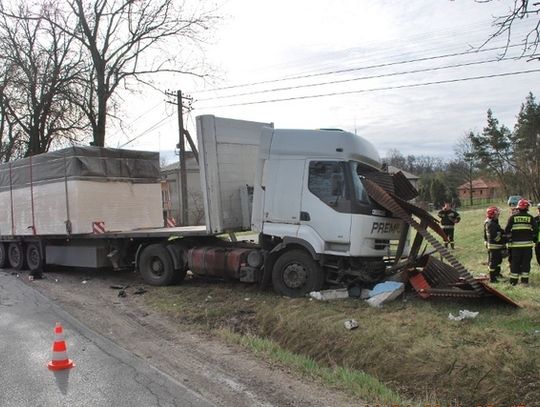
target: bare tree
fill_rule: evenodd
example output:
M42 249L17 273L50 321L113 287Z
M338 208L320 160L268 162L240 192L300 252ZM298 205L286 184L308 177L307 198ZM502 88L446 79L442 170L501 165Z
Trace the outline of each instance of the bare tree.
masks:
M10 81L10 74L9 70L5 64L0 63L0 145L0 162L5 162L9 161L13 158L18 158L23 155L24 151L23 144L23 135L7 112L7 104L5 96L5 91Z
M81 106L87 115L93 131L93 145L104 146L107 121L111 99L121 84L127 85L130 80L146 83L148 75L165 72L204 76L203 72L197 72L197 67L187 60L180 62L176 59L187 42L198 46L204 39L204 32L212 26L217 17L210 12L199 9L191 12L182 5L177 6L177 0L68 0L63 23L56 23L65 33L74 38L82 45L90 62L86 74L81 92L84 97ZM199 1L197 7L202 7Z
M3 50L6 79L2 94L2 110L12 137L22 131L25 135L25 155L32 155L48 151L52 143L62 138L73 139L80 135L80 131L84 126L84 117L74 102L73 80L79 74L81 63L73 49L73 39L61 32L56 25L49 22L57 17L56 10L49 4L42 4L37 13L21 2L11 10L7 10L4 6L0 4L0 43ZM36 13L41 17L35 18Z
M518 41L523 43L523 47L522 56L532 60L540 60L540 54L537 49L540 44L540 1L536 0L532 1L528 0L513 0L513 4L505 15L495 17L493 24L496 28L495 32L488 38L484 45L496 38L503 37L506 41L506 50L510 46L516 34L516 25L525 21L530 24L527 31L522 38ZM489 3L494 0L475 0L479 3Z

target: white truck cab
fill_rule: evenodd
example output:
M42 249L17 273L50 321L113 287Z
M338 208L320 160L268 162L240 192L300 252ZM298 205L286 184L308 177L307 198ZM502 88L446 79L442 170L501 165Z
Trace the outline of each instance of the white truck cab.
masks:
M290 237L302 240L318 254L360 257L380 257L390 255L388 241L399 238L403 221L390 217L387 212L372 202L365 191L360 177L380 170L381 165L377 150L366 140L351 133L339 130L286 130L265 128L262 133L260 154L254 192L254 201L252 219L252 229L271 236Z
M390 241L400 239L405 224L370 199L362 183L362 177L369 177L373 174L382 175L380 158L373 145L361 137L341 130L304 130L276 129L270 124L220 118L211 115L197 116L197 131L201 161L201 184L203 189L208 234L213 234L250 229L259 233L258 256L253 255L251 263L242 268L243 281L272 282L274 289L283 295L298 296L320 289L327 283L346 285L350 283L376 281L384 274L387 258L392 256ZM201 269L211 261L202 249L191 252L194 259L196 254L200 260L190 262L192 266ZM253 188L252 202L249 206L241 193L247 188ZM249 215L242 213L247 206L252 211Z

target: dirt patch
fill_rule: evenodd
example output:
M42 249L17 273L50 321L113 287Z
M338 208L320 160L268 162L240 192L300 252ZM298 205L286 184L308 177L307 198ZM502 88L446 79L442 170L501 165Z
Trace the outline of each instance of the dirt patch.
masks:
M193 319L195 314L174 315L157 312L154 307L148 305L145 296L154 295L163 289L144 285L137 274L126 272L119 273L75 270L63 271L56 270L45 273L45 280L28 281L28 274L20 274L20 278L56 302L86 325L117 343L124 348L149 361L152 365L165 372L218 405L225 406L357 406L361 401L351 400L343 394L322 388L320 383L309 382L278 366L257 359L239 347L225 344L210 335L191 330L181 321ZM249 333L253 328L254 311L250 310L248 298L244 307L233 314L224 315L215 319L212 327L226 327L237 333ZM208 301L224 301L211 295ZM142 287L147 293L136 294ZM192 304L195 308L201 304Z

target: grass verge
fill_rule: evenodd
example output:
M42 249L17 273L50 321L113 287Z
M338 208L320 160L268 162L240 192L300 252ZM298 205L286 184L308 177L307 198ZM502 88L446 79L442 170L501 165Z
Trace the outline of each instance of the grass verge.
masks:
M240 335L227 329L220 332L227 342L238 344L249 349L255 354L261 356L266 359L294 369L306 377L318 380L330 387L345 391L353 396L380 403L395 405L411 405L411 403L403 400L400 396L378 380L364 372L337 366L333 368L322 366L312 358L292 353L284 349L273 341L251 335Z

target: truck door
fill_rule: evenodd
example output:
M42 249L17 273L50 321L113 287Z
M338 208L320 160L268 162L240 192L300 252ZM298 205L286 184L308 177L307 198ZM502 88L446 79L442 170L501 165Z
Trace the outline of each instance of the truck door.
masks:
M301 207L301 225L306 225L310 227L324 240L325 252L346 252L350 249L351 208L351 195L346 181L345 170L346 163L335 161L324 161L306 161L304 182Z

